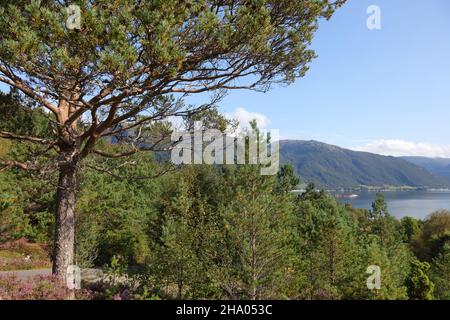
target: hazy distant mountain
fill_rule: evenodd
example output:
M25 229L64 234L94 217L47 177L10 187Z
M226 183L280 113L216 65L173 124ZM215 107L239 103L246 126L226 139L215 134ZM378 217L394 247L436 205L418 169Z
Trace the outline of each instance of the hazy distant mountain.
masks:
M358 152L314 141L285 140L280 142L280 155L283 163L292 163L303 182L315 182L318 186L332 188L343 187L374 186L387 186L436 187L450 187L450 180L444 177L436 175L423 168L403 159L364 152Z
M410 162L416 165L424 168L436 175L445 177L450 178L450 159L440 158L415 157L401 157L401 158Z

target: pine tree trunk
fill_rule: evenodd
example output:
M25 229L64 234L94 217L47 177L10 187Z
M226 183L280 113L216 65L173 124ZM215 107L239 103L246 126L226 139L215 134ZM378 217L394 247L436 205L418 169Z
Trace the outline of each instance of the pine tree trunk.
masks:
M59 173L59 178L56 203L56 218L55 239L55 243L53 261L53 274L66 279L67 271L69 266L74 264L75 227L75 207L76 199L77 177L77 169L76 164L72 161L68 161L60 166Z

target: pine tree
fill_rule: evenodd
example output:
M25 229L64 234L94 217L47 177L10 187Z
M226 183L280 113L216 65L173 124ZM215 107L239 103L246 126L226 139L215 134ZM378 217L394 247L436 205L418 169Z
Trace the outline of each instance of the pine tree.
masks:
M373 265L379 267L381 272L381 290L364 290L364 296L370 299L381 300L385 300L407 299L407 289L405 285L405 280L408 275L410 267L411 254L407 244L404 243L404 238L403 231L400 224L389 212L387 204L382 194L377 194L375 200L372 205L372 210L367 211L367 216L360 223L364 231L359 234L360 242L364 247L364 268Z
M364 242L364 259L361 263L365 270L370 266L379 266L381 274L381 288L370 290L366 287L366 280L369 274L366 274L364 269L365 278L363 283L364 287L362 295L358 298L376 300L403 300L408 299L407 290L405 285L405 281L408 276L410 267L409 262L411 258L410 253L406 245L402 244L398 246L390 247L386 247L382 245L377 237L373 237L373 235L369 235L360 240Z
M433 295L434 285L429 278L427 274L430 268L430 264L426 262L422 262L417 259L413 259L411 263L411 271L406 281L406 287L407 285L409 299L414 300L433 300Z
M281 287L289 273L290 251L289 240L292 212L290 197L289 193L279 194L274 192L277 185L276 177L268 176L261 176L258 166L247 165L238 167L227 175L227 196L229 200L223 204L221 211L225 225L224 233L227 243L224 261L228 261L228 265L218 265L216 274L221 276L225 291L229 298L259 299L280 298Z
M400 222L405 238L406 243L410 243L412 239L418 235L420 231L420 227L419 222L418 220L412 217L407 216L403 218L402 218Z
M280 193L284 193L292 191L300 182L299 178L296 174L294 169L291 165L285 164L280 167L278 172L277 175L277 184L276 191Z
M430 277L435 285L435 295L437 299L446 300L450 300L450 244L446 244L443 248L440 254L433 260Z
M298 282L298 291L299 297L309 299L329 299L350 298L358 286L358 282L362 274L359 261L358 246L356 240L354 227L350 218L343 206L337 204L335 200L323 192L317 192L314 186L310 185L305 193L301 195L296 207L296 249L298 260L297 264Z
M161 149L161 142L167 142L171 134L156 137L145 147L137 143L121 153L108 153L100 146L103 138L124 134L131 128L147 126L170 117L181 117L201 111L216 103L228 89L252 89L267 90L273 84L290 84L297 78L305 75L316 53L308 47L322 17L328 19L345 0L329 1L325 0L285 1L188 1L182 0L148 1L120 0L76 1L77 10L70 11L65 1L53 0L43 1L5 0L0 3L0 82L18 90L45 110L44 114L48 121L47 133L22 135L14 131L0 131L0 137L44 146L48 156L47 160L59 174L55 210L55 242L53 273L65 277L69 266L74 264L75 228L75 213L79 175L87 158L113 158L126 157L137 152ZM41 167L28 159L1 159L0 163L2 167L39 171ZM210 92L213 100L193 107L184 103L183 98L190 94L199 94ZM91 169L105 170L91 164Z
M169 296L174 296L178 298L189 298L196 299L208 297L212 298L220 296L220 289L214 281L211 272L211 265L217 262L217 258L223 248L223 239L220 232L221 220L217 212L218 195L210 191L219 190L220 176L215 168L195 166L196 167L187 167L170 177L166 177L166 181L161 184L164 190L157 205L159 217L149 228L159 230L152 232L155 243L152 250L156 251L156 258L149 262L149 266L154 272L159 281L166 284L165 293ZM167 291L172 285L177 287L176 293Z
M372 204L372 210L369 211L369 217L370 221L369 225L372 233L378 236L382 245L385 246L395 245L399 243L402 237L400 224L389 212L387 203L382 193L377 193L375 201Z

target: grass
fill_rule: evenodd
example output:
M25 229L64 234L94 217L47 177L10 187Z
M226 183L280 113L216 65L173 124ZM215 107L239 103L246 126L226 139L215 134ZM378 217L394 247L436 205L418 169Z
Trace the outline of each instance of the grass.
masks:
M38 244L28 243L22 239L14 242L10 242L0 245L0 271L28 270L35 269L43 269L52 267L48 252L45 246Z

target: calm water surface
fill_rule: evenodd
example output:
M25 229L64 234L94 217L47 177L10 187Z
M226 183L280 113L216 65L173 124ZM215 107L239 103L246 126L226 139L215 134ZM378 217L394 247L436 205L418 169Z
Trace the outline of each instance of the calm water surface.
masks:
M444 209L450 210L450 191L403 191L399 192L383 192L387 202L390 213L399 218L406 216L411 216L417 218L422 219L431 213L437 210ZM348 203L357 208L367 209L371 209L371 203L375 200L376 194L375 192L355 192L360 196L354 199L338 199L339 202L344 203Z

